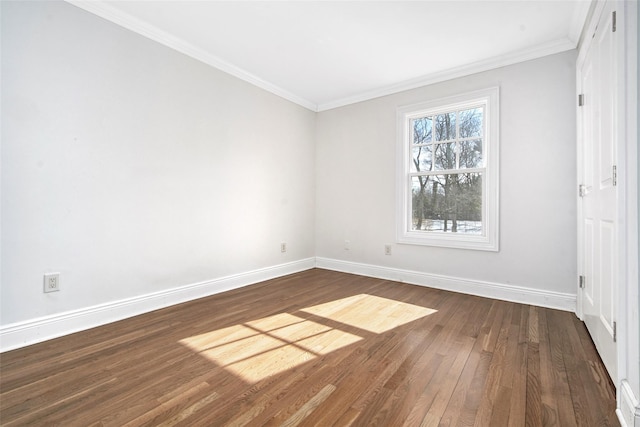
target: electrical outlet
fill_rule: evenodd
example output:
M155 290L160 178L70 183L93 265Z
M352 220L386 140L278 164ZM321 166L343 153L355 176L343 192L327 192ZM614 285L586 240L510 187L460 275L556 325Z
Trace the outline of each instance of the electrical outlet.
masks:
M60 273L49 273L44 275L44 284L43 291L46 293L60 291Z
M344 243L344 250L350 250L350 242L349 240L345 240Z
M281 243L280 248L281 252L284 253L287 251L286 243L282 242L284 243Z
M392 246L388 244L389 245L385 245L385 255L391 255L392 253Z

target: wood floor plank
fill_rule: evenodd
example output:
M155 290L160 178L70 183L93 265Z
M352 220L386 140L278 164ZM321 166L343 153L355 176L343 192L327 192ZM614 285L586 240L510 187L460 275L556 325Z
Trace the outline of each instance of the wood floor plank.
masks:
M129 426L367 426L611 426L616 425L615 391L582 322L569 313L349 274L313 269L164 309L0 355L0 425Z
M556 321L554 314L552 310L546 310L550 356L550 363L552 368L553 378L553 385L551 390L542 389L555 399L558 410L558 417L559 425L571 427L577 425L577 421L573 406L567 373L565 365L563 349L563 337L560 326L561 324Z
M443 387L443 380L445 373L450 372L451 368L456 369L453 358L448 356L459 353L451 348L459 347L462 339L472 343L472 338L461 335L465 324L451 317L442 318L442 331L433 339L437 339L437 347L430 351L433 344L430 342L428 347L416 349L415 354L406 359L404 369L397 374L384 386L394 390L393 398L388 401L391 405L387 422L390 425L401 425L405 423L417 425L424 419L424 413L431 408L436 396L432 392L438 390L446 394L447 386ZM468 312L470 318L474 318L478 313L472 310ZM429 386L436 383L438 386ZM443 414L439 411L438 417ZM451 392L454 387L450 387Z
M606 419L602 419L600 407L597 403L597 398L593 397L593 392L596 387L585 387L586 384L598 385L596 382L592 383L592 379L588 372L585 372L585 367L587 360L579 335L573 322L565 330L567 338L565 342L565 364L570 372L571 384L577 385L571 391L574 398L574 406L576 400L582 402L581 409L586 419L593 420L602 426L607 425ZM581 383L583 387L576 387Z
M483 388L492 354L484 349L487 345L486 341L490 340L489 336L496 336L489 328L494 322L499 313L498 304L492 303L486 318L478 330L478 334L473 348L464 368L460 374L453 394L450 399L444 414L442 415L440 424L445 426L468 425L473 425L481 391Z
M432 380L423 391L422 395L418 398L411 412L403 425L414 425L413 420L421 420L421 424L427 421L432 422L437 419L439 423L450 401L453 394L461 373L468 360L475 343L474 339L470 337L464 337L462 341L449 348L450 352L445 356Z
M414 425L413 420L422 419L421 423L432 423L436 420L440 421L455 390L461 373L465 366L476 341L475 333L468 334L468 324L473 323L482 323L483 315L486 315L486 308L484 304L478 304L471 300L466 300L458 309L465 314L465 322L448 322L450 336L455 338L455 343L446 344L439 348L438 352L444 358L440 368L436 373L432 381L427 385L407 419L404 425ZM471 307L464 305L464 303L472 303ZM462 318L458 315L458 320Z
M556 388L555 383L556 378L553 371L552 359L547 318L547 309L540 309L538 314L539 328L539 358L540 380L542 419L542 424L546 426L561 426L558 408L558 402L566 397L564 396L556 396L555 393Z
M512 304L508 304L501 322L494 325L494 330L498 332L496 344L493 353L485 385L475 418L474 425L479 427L490 425L494 404L497 400L501 389L500 382L503 372L507 375L511 374L505 362L505 357L509 336L511 329L511 320L513 309ZM492 349L489 347L484 350Z
M527 379L528 347L528 339L529 306L521 307L517 341L518 343L515 358L515 372L512 378L509 419L510 424L516 426L524 426L526 423L527 385Z
M308 401L290 417L286 421L279 425L283 427L294 427L298 425L326 399L336 388L333 384L328 384L320 390L315 396Z
M526 397L525 425L534 427L542 425L542 407L541 396L540 373L540 366L539 343L535 342L529 342L527 350L527 371L526 388L527 386Z

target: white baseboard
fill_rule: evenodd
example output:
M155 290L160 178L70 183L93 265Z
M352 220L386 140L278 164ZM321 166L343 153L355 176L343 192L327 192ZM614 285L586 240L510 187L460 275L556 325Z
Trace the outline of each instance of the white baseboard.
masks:
M102 325L170 306L290 274L314 268L315 264L315 258L305 259L202 282L179 287L163 291L62 313L7 325L0 327L0 352L4 352Z
M402 282L490 298L574 312L576 311L576 295L490 282L419 272L332 259L316 257L316 267L325 269Z
M412 271L318 257L305 259L193 284L145 295L6 325L0 327L0 352L4 352L142 314L159 309L293 273L310 269L315 267L414 284L491 298L576 312L576 295L515 286Z
M632 389L627 381L623 380L619 386L618 395L619 402L618 403L619 409L615 410L622 427L640 427L640 404Z

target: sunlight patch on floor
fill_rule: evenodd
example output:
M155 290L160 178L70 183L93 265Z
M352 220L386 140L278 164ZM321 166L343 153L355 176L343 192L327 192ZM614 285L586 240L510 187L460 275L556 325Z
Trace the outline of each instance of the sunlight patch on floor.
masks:
M319 356L324 355L362 340L362 336L336 328L336 323L352 326L361 330L360 334L373 333L379 334L437 312L437 310L367 294L361 294L317 305L299 310L300 316L289 313L282 313L201 334L180 340L180 343L247 381L253 383L295 367ZM318 317L314 321L303 318L303 313ZM323 324L323 318L328 320Z
M187 338L180 341L184 345L249 382L256 382L264 378L280 373L321 355L326 354L361 340L361 337L286 313L281 313L276 315Z
M306 308L300 311L329 319L375 333L381 333L437 312L437 310L368 294L360 294Z

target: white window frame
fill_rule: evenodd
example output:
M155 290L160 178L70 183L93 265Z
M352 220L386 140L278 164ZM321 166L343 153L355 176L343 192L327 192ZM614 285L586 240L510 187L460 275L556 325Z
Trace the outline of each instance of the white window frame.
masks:
M397 196L396 209L397 243L490 251L499 251L499 87L494 87L486 89L397 108ZM483 142L484 172L482 170L482 211L483 231L482 235L433 231L422 231L412 230L411 189L412 132L411 123L412 119L452 110L479 105L484 105L483 123L484 127ZM464 168L459 171L464 174Z

